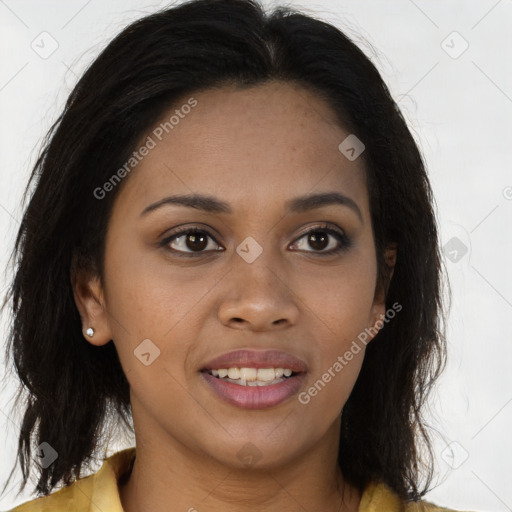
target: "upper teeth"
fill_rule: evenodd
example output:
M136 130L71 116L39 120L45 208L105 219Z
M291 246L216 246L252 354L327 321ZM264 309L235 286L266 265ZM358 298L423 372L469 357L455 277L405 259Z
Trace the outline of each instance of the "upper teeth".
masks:
M292 373L292 369L274 368L259 368L261 369L243 367L239 368L232 367L228 369L212 369L211 372L213 376L222 378L227 377L234 380L239 379L247 381L272 381L277 378L286 377L290 377Z

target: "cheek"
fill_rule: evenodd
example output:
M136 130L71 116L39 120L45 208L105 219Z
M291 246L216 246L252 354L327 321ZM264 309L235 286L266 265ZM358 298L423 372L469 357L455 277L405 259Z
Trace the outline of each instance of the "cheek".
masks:
M125 247L120 243L112 243L105 264L106 273L105 294L111 316L115 319L110 327L120 335L124 337L128 331L135 338L148 337L160 339L168 335L178 322L191 314L207 292L214 287L218 278L215 272L203 272L168 262L153 249L141 246Z
M350 343L333 343L325 353L320 364L310 374L306 385L297 398L302 412L299 412L303 428L311 430L330 425L340 416L341 412L351 393L361 369L365 350L364 346L350 350Z
M315 314L313 318L318 327L316 334L316 345L312 357L313 363L308 381L308 388L301 403L320 412L337 415L348 398L361 369L365 351L365 344L358 338L372 323L372 309L375 292L376 262L371 257L372 251L368 248L363 251L355 251L338 266L330 268L330 278L317 281L321 286L309 286L309 290L316 290L314 294L309 295L309 306Z
M354 253L341 264L329 269L329 274L324 276L321 280L313 279L305 286L309 291L307 296L311 309L319 320L327 329L328 336L336 338L338 348L342 349L344 342L349 342L363 330L371 325L372 309L375 294L376 274L376 264L373 260L360 253Z

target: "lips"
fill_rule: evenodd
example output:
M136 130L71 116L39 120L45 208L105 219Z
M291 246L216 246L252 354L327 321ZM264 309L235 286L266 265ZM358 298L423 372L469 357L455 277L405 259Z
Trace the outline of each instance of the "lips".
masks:
M202 367L201 371L223 368L241 367L252 368L289 368L295 373L307 372L307 366L305 362L289 353L278 350L250 350L244 349L230 352L217 357L209 361Z
M277 350L248 350L244 349L226 353L206 363L200 371L201 376L209 390L213 391L214 395L231 405L245 409L263 409L276 406L286 401L298 392L306 378L307 366L304 361L288 353ZM278 379L273 383L260 387L243 386L219 378L211 374L211 370L230 368L253 368L257 369L270 368L285 368L293 371L292 375L286 378Z
M205 372L201 372L201 376L209 389L213 391L216 396L231 405L244 409L265 409L279 405L298 393L306 377L306 373L298 373L279 383L270 385L263 387L246 387L224 381Z

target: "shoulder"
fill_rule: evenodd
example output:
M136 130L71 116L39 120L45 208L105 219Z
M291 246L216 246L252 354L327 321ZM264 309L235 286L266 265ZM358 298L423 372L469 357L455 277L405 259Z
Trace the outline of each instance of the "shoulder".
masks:
M47 496L39 497L24 503L7 512L46 512L55 511L57 512L70 510L85 511L89 510L90 501L88 506L85 500L87 496L91 494L92 482L94 475L80 479L76 481L72 484L57 491Z
M406 503L399 498L399 496L383 483L373 482L367 485L363 493L360 505L359 512L377 512L385 510L388 512L471 512L469 511L458 511L438 506L428 501L412 502Z
M71 484L47 496L40 497L22 504L7 512L62 512L66 511L81 512L87 512L92 509L113 512L123 512L119 496L118 485L119 478L129 467L135 455L135 448L128 448L112 455L105 460L100 470L96 473L77 480Z

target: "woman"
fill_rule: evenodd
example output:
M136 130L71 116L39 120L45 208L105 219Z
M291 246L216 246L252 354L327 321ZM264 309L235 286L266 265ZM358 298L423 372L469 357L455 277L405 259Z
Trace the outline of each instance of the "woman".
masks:
M91 65L72 92L61 116L52 128L31 178L37 182L24 216L14 249L20 261L8 299L12 299L14 320L8 347L28 396L17 452L26 484L33 457L37 462L39 497L13 510L120 510L355 511L442 510L424 500L434 469L424 455L431 449L421 414L423 403L444 362L440 254L430 186L420 154L402 116L375 67L343 33L331 25L282 7L268 15L251 0L195 0L138 20L117 36ZM105 429L117 415L133 428L137 446L111 455L95 475L81 478L81 471L105 447Z

